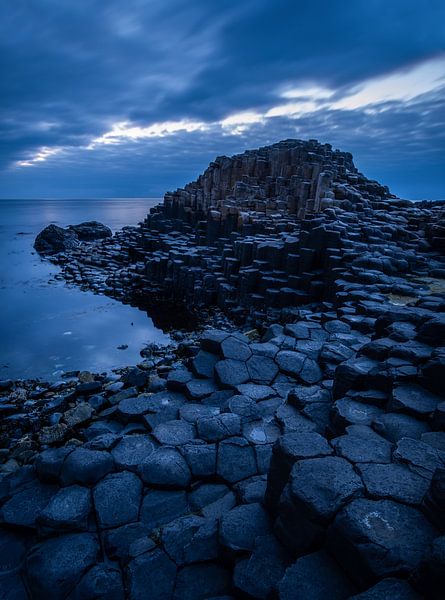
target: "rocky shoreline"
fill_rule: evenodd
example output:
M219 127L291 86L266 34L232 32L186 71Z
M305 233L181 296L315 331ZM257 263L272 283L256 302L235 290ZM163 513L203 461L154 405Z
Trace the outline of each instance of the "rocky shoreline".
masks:
M97 599L311 599L442 598L445 579L445 203L403 201L357 171L350 155L314 141L289 140L230 158L218 157L198 180L167 196L139 227L127 227L111 237L102 224L91 222L66 229L51 226L40 234L35 247L58 265L66 282L145 308L165 303L187 309L194 325L173 333L169 348L147 347L139 365L110 374L71 373L61 382L0 381L0 500L0 598Z

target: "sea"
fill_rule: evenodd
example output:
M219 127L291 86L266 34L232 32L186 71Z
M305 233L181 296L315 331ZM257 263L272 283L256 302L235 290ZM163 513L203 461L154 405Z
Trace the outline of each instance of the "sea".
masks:
M60 379L63 374L71 371L84 370L109 373L112 369L135 364L140 361L140 351L147 343L168 344L169 336L154 325L150 315L145 312L109 298L78 289L57 278L59 268L38 255L33 247L36 235L49 223L65 226L91 220L100 221L115 231L126 225L135 225L145 218L151 207L160 202L159 198L88 199L86 200L0 200L0 379L38 379L53 381Z

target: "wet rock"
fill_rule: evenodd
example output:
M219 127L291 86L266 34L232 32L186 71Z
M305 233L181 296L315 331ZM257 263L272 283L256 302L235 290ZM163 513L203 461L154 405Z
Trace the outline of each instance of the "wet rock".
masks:
M232 552L237 553L244 551L253 550L255 540L258 536L270 533L271 525L270 519L263 507L258 503L249 504L237 506L225 514L222 518L220 528L220 541L223 546Z
M245 363L237 360L229 359L223 360L216 363L215 368L215 374L219 383L224 387L228 387L229 388L237 386L246 382L250 379L250 376Z
M71 225L68 229L76 234L79 239L83 241L89 241L98 239L102 239L112 237L112 232L110 228L101 223L97 221L90 221L86 222L83 222L77 225Z
M403 574L408 574L415 569L429 545L437 535L436 531L420 512L414 508L388 500L378 500L356 499L343 509L337 516L328 533L329 546L343 568L357 584L365 587L370 585L377 579ZM415 530L416 536L412 535Z
M75 232L51 224L43 229L37 236L34 245L35 249L41 254L46 255L56 254L56 253L74 249L79 245L79 238Z
M230 483L235 483L246 478L257 474L257 466L255 456L253 449L245 439L240 437L234 437L222 441L219 444L217 459L217 474Z
M145 434L139 435L132 435L124 436L121 440L111 451L112 456L114 460L117 469L128 470L136 472L141 462L146 458L151 455L155 447L149 436Z
M153 600L163 600L173 597L173 591L175 586L176 572L176 564L161 550L156 550L143 554L135 558L129 563L127 572L129 597L135 600L145 600L149 598Z
M241 430L241 421L238 415L230 413L224 413L219 415L200 418L197 422L197 428L199 437L209 442L214 442L240 434Z
M165 526L162 531L162 542L165 550L172 560L179 566L207 560L215 560L218 556L218 528L216 520L193 515L178 519Z
M91 494L88 488L76 485L63 488L56 493L38 517L40 523L43 527L58 530L86 530L88 525L88 518L91 508Z
M159 448L146 458L142 462L139 469L144 482L155 486L175 488L185 488L190 484L191 478L191 473L186 461L178 451L172 448Z
M74 427L87 421L90 419L93 413L92 407L88 404L84 403L79 403L78 405L64 413L63 418L65 422L68 427Z
M195 437L195 431L194 426L184 420L180 419L165 422L158 425L154 428L153 433L154 438L161 444L176 446L185 444L190 441Z
M124 589L121 572L117 569L101 564L97 564L84 575L72 594L71 593L67 600L124 600Z
M395 412L401 412L418 418L425 419L434 412L441 399L419 385L411 384L399 385L393 390L391 400L388 406L388 410Z
M216 468L217 448L215 444L189 444L182 446L181 451L186 460L191 472L194 477L208 477L213 476L216 472Z
M373 498L388 498L400 502L410 504L420 504L429 487L429 480L421 476L414 473L404 466L395 464L362 464L358 468L369 496Z
M50 500L58 488L52 485L43 484L38 481L34 481L27 486L13 494L11 498L5 502L0 510L0 517L2 522L9 526L25 528L35 528L37 519L41 512L47 505Z
M177 578L173 600L204 600L221 595L228 591L230 586L230 574L226 569L219 565L211 563L197 563L186 567L179 571Z
M61 470L60 478L63 485L70 485L76 483L83 485L92 485L98 481L113 470L114 466L113 460L109 453L100 451L90 450L83 448L77 448L67 456Z
M387 413L378 416L373 423L373 428L382 436L394 443L398 442L402 437L407 437L415 439L419 439L421 435L429 431L429 428L427 424L407 415L395 413Z
M324 600L328 598L334 600L342 600L351 597L355 590L354 586L332 558L325 551L319 551L299 558L293 565L288 568L276 587L278 600L291 600L295 598L310 598L314 600Z
M95 487L93 491L94 504L99 527L103 529L113 527L118 527L133 521L137 521L139 513L139 509L141 501L142 484L139 478L135 474L128 472L110 474L103 478Z
M87 533L71 534L50 539L34 547L28 557L26 564L26 581L32 596L38 598L46 598L50 600L64 600L73 589L86 571L95 564L99 552L99 548L95 536Z

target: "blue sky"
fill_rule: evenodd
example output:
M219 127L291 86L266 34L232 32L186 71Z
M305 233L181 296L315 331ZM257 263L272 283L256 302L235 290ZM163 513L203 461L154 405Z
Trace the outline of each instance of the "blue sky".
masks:
M235 153L288 138L314 138L353 153L357 167L367 175L387 185L399 196L409 198L445 198L445 3L441 0L312 0L308 2L293 0L1 0L0 11L0 197L135 197L158 196L195 178L216 155Z

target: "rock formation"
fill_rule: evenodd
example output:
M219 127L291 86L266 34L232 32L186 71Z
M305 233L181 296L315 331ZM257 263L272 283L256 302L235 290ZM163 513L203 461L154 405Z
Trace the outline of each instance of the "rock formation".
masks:
M0 586L7 597L208 600L212 598L304 599L442 598L445 581L445 309L444 204L431 202L411 203L392 197L387 189L357 173L349 154L332 151L331 146L291 140L231 158L218 158L196 182L166 196L138 228L127 228L104 240L83 242L54 256L68 281L130 302L167 298L186 304L200 316L206 307L220 325L198 334L177 334L178 344L166 349L151 348L138 366L113 375L81 373L60 384L1 381L4 442L0 500L2 567ZM236 322L218 316L217 307Z

